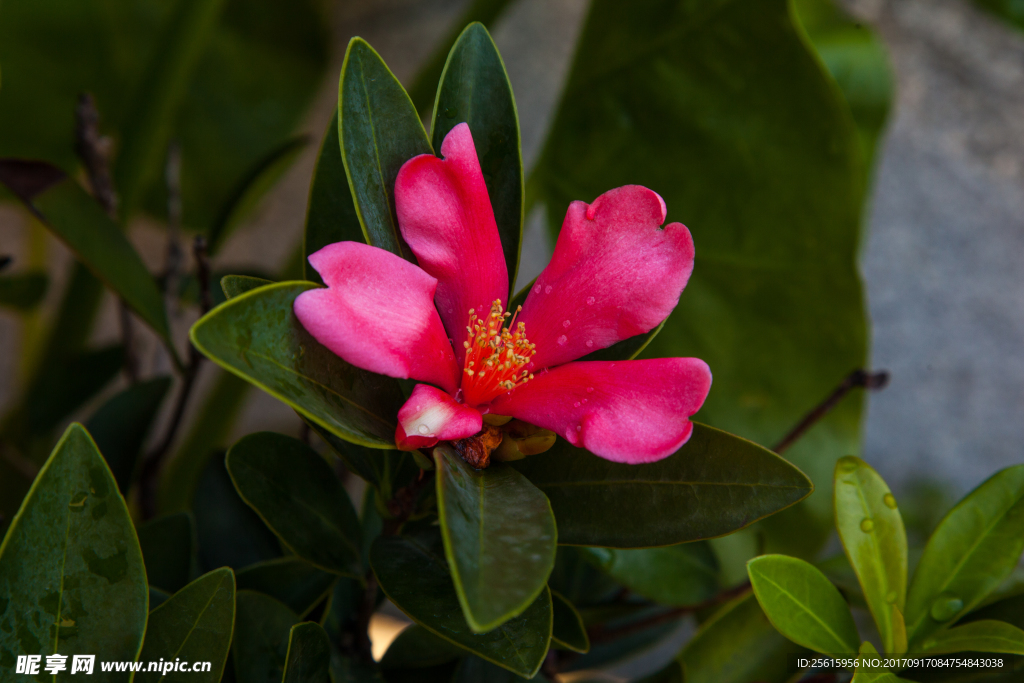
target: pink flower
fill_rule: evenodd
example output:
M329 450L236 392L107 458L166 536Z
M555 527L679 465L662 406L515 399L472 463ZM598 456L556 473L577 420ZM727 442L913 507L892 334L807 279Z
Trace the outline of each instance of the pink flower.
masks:
M657 193L636 185L608 191L589 205L579 200L570 204L551 262L535 282L523 306L507 327L508 274L490 202L468 125L462 123L449 132L441 147L442 158L420 155L405 163L396 180L395 197L401 233L419 262L417 266L385 250L355 242L334 243L308 257L328 287L304 292L295 302L295 315L314 337L346 361L376 373L420 381L398 414L397 446L405 451L480 433L483 414L511 416L562 435L571 443L616 462L643 463L667 457L688 440L693 428L689 419L702 405L712 384L709 367L697 358L674 358L610 362L575 359L656 327L673 311L693 269L694 247L688 229L678 222L663 227L667 206Z

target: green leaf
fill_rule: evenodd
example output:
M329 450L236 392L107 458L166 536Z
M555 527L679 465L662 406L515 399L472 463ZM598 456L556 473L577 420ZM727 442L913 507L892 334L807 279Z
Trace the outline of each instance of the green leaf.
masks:
M85 424L112 471L122 494L126 494L132 483L137 461L172 382L171 377L163 376L133 384L104 403L89 419Z
M290 630L285 667L281 683L330 683L331 646L327 634L318 624L309 622L294 625Z
M687 679L682 666L678 661L673 660L663 668L639 680L638 683L685 683Z
M297 439L272 432L261 432L244 437L229 450L226 459L227 468L240 495L289 549L314 565L325 570L357 577L362 575L360 549L362 541L359 520L346 491L327 463L314 450Z
M434 150L439 150L446 135L457 125L464 122L468 124L474 141L497 226L508 271L510 293L515 285L521 248L524 213L524 190L519 121L512 90L502 59L487 30L481 23L472 23L463 30L450 52L439 82L434 107L431 138Z
M1018 0L974 0L975 4L983 8L1020 30L1024 30L1024 9Z
M397 489L411 482L420 471L411 452L366 447L343 440L313 422L307 422L316 433L330 446L332 451L349 470L369 483L379 491L382 500L390 500Z
M281 601L300 617L304 617L329 594L338 578L336 574L325 572L297 557L288 556L252 564L238 571L236 577L239 589L258 591Z
M21 312L27 312L33 309L43 300L49 285L49 279L45 272L31 271L15 275L0 277L0 305Z
M635 465L610 462L560 440L543 457L527 458L511 464L547 495L558 523L559 541L564 544L627 548L670 545L727 534L796 503L808 495L813 486L803 473L775 454L751 442L713 428L695 423L691 439L673 455L654 463Z
M858 667L851 683L898 683L904 680L897 677L886 668L876 669L864 667ZM869 659L874 659L879 658L879 653L869 641L865 641L861 646L859 653L861 657L865 657Z
M201 683L216 683L221 680L231 644L235 620L235 584L233 572L228 568L221 568L200 577L177 592L150 614L140 661L149 662L181 660L185 662L208 662L212 665L208 672L175 672L164 675L160 671L138 673L134 679L140 683L190 681Z
M688 683L747 683L751 681L764 681L768 683L781 683L790 679L796 670L789 662L792 655L805 654L806 650L785 639L771 624L751 592L722 606L705 622L679 655L679 659L684 666Z
M495 664L527 678L537 674L548 649L552 625L551 599L547 590L543 591L525 612L487 633L475 634L464 618L445 558L443 542L436 531L428 530L415 535L383 536L374 541L371 551L371 565L382 589L389 599L413 620L433 633Z
M694 272L678 305L640 357L700 357L714 370L714 388L701 410L701 421L760 443L774 443L849 372L867 361L867 325L857 258L866 171L849 107L793 22L788 0L707 3L594 1L579 39L573 66L538 165L528 183L546 205L549 227L556 233L572 200L590 201L612 188L637 183L660 193L667 205L667 221L681 221L691 229L697 249ZM785 455L827 491L836 457L859 450L862 396L851 395ZM769 542L813 554L831 530L828 496L818 496L767 524ZM805 526L800 536L787 533L797 523Z
M67 177L57 168L44 163L6 159L0 161L0 180L14 191L35 216L69 247L86 266L130 307L170 346L170 333L162 293L140 257L117 224L106 215L96 201L74 179ZM19 186L27 173L43 180L34 180L31 186Z
M582 618L570 601L555 591L551 590L553 615L552 643L564 649L579 653L587 653L590 648L590 641Z
M412 624L401 631L389 647L380 661L380 665L383 670L402 669L413 669L437 666L450 662L466 654L466 651L417 624Z
M387 250L414 261L411 251L400 234L394 200L394 183L401 166L415 155L434 153L416 110L402 86L373 48L360 38L353 38L348 45L339 83L339 136L341 153L357 214L367 243Z
M459 664L454 676L450 679L452 683L478 683L485 681L489 683L521 683L524 678L476 656L470 656L463 659ZM549 680L545 675L538 673L527 680L543 683Z
M306 282L285 282L259 288L233 298L201 318L192 328L190 337L198 349L221 366L288 404L302 415L346 440L379 448L393 448L397 412L404 400L396 381L352 366L318 343L300 324L292 311L295 297L316 286Z
M869 609L879 630L886 654L901 654L906 651L905 637L900 637L902 618L895 615L905 612L908 563L906 532L895 499L888 486L875 470L862 460L853 456L846 456L837 462L835 470L834 499L836 526L847 556L857 576Z
M181 512L153 519L138 528L138 537L144 560L149 585L172 594L183 588L197 571L197 539L195 521L189 512Z
M236 680L248 683L278 683L282 681L286 663L291 629L298 621L297 616L282 603L264 594L246 590L238 590L236 600L235 632L231 648Z
M308 263L308 256L329 244L342 241L366 242L365 236L356 211L341 154L339 135L339 119L336 109L329 122L321 144L311 184L305 224L303 247L303 270L305 279L322 284L322 279Z
M658 603L677 606L693 605L711 599L718 591L718 563L708 543L698 542L656 548L634 549L588 548L589 556L617 581L631 590Z
M779 555L764 555L748 562L748 571L754 592L763 610L776 629L787 638L814 651L827 654L855 654L858 650L859 636L848 607L839 592L817 568L801 559Z
M134 661L140 652L146 621L148 598L144 563L125 502L118 493L115 479L83 426L72 423L41 470L0 545L0 655L6 668L16 654L92 654L113 660ZM128 681L127 675L100 677L108 681Z
M584 671L607 668L640 658L645 654L662 647L669 647L669 643L679 644L672 636L678 636L683 617L672 613L663 607L646 605L617 606L586 608L582 614L584 621L592 628L602 629L606 627L613 632L610 636L606 630L603 638L594 640L589 651L585 654L567 660L563 670L567 672ZM660 617L655 625L644 625L643 620ZM618 628L629 628L627 633L613 633Z
M463 614L474 632L479 633L489 631L527 609L544 589L554 564L557 539L555 520L546 497L521 474L504 463L494 463L483 471L472 468L450 447L443 445L435 449L438 512L446 555Z
M994 620L978 620L938 632L925 640L920 649L921 654L935 654L965 652L980 652L1024 655L1024 630L1006 622Z
M227 275L222 278L220 283L226 299L231 299L247 292L273 283L273 281L251 276L239 275Z
M910 585L905 614L908 636L912 645L918 645L929 635L974 608L1010 574L1024 551L1024 465L1017 465L1000 471L981 484L957 504L944 518L927 543Z

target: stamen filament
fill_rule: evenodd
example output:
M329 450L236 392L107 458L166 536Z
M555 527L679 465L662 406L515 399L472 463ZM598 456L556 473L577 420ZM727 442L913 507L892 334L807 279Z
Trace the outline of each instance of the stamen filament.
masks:
M473 308L469 312L468 339L464 344L466 355L462 387L466 403L472 405L482 405L532 379L533 375L524 369L535 352L535 346L528 341L525 335L525 324L514 322L522 307L518 307L514 315L504 311L500 300L494 300L487 318L479 318ZM503 325L508 317L512 317L507 328Z

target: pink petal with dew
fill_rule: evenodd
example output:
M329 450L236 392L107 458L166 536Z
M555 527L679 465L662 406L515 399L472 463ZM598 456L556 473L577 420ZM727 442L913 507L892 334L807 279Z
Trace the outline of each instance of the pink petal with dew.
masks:
M495 298L508 303L508 274L496 224L469 127L463 122L449 132L441 146L443 160L431 155L420 155L406 162L396 178L395 199L401 232L423 269L438 280L435 302L450 337L454 340L458 364L462 365L468 312L472 307L478 314L485 315Z
M698 411L708 394L712 378L707 364L695 358L668 358L614 362L595 361L571 363L538 373L533 379L493 402L489 408L490 412L511 416L557 433L573 444L611 461L635 464L655 461L672 454L688 440L692 432L691 416Z
M666 217L666 205L657 193L636 185L621 187L602 194L590 205L576 200L569 207L551 261L532 287L518 320L526 324L526 336L538 348L532 364L537 369L559 365L633 336L643 334L660 324L673 311L693 269L694 248L690 232L679 222L660 228Z
M309 290L297 297L294 306L296 316L310 334L334 353L355 366L392 377L413 379L436 384L453 392L458 388L459 370L456 366L452 347L433 303L437 281L415 265L385 250L355 242L341 242L326 246L308 258L329 288Z
M482 428L482 417L480 412L457 402L448 394L432 386L419 384L414 389L407 401L398 412L399 425L396 431L396 442L400 450L411 450L430 447L442 440L447 441L465 438L480 432Z

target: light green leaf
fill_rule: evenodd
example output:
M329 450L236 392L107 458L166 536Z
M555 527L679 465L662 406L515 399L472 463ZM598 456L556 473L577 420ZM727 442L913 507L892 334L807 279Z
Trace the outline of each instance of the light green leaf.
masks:
M344 488L327 463L311 448L297 439L272 432L260 432L243 438L228 451L226 464L239 495L257 512L271 530L296 554L321 569L355 577L362 576L360 553L362 541L359 519Z
M1024 464L999 471L961 500L944 518L927 543L910 585L905 615L909 640L913 649L928 636L974 608L1010 574L1024 551Z
M874 669L866 667L858 667L851 683L899 683L905 681L892 674L888 669L882 668ZM880 659L879 654L872 644L868 640L862 643L859 653L862 658L875 659Z
M681 606L693 605L711 599L718 591L718 564L713 552L706 542L695 542L655 548L631 549L587 548L588 555L617 581L634 592L662 604Z
M829 654L855 654L858 650L859 637L850 610L839 592L817 568L801 559L780 555L764 555L748 562L748 571L755 595L765 613L777 630L790 640L820 653Z
M902 624L894 624L894 607L900 614L905 610L908 563L906 534L896 501L885 481L864 461L853 456L846 456L838 461L835 469L834 502L836 525L847 556L859 580L865 599L880 633L885 650L888 654L903 654L906 645L905 630L901 628ZM899 631L903 632L902 643L897 635Z
M667 205L667 220L687 224L696 244L696 267L677 307L640 357L700 357L715 372L714 388L701 410L700 420L765 445L775 442L849 372L867 361L867 329L862 288L856 262L867 172L848 105L792 20L788 0L702 3L595 0L583 28L570 75L538 166L528 182L546 206L549 228L557 233L571 200L591 201L611 188L639 183L661 194ZM850 396L785 455L826 490L835 458L859 450L862 397ZM819 496L767 523L768 543L813 555L830 531L831 506L827 496ZM798 536L787 532L797 524L805 525Z
M590 641L582 618L570 601L555 591L551 591L553 614L552 642L556 646L579 653L587 653L590 648Z
M0 546L0 646L5 668L15 655L92 654L113 660L134 661L140 652L146 623L148 596L143 559L129 514L110 471L84 427L72 423L41 470ZM98 673L98 681L128 681L129 673Z
M289 636L285 668L281 683L330 683L331 646L327 634L317 623L307 622L292 626Z
M0 306L12 309L19 312L27 312L35 308L44 299L50 281L45 272L34 271L13 275L0 277Z
M413 620L431 632L493 663L529 679L538 672L547 652L552 628L551 598L547 590L543 591L526 611L487 633L475 634L463 616L445 557L443 543L437 530L430 529L417 533L409 533L398 536L380 536L371 548L371 563L381 588L390 600Z
M288 556L256 563L239 570L236 574L238 589L257 591L273 597L286 605L299 616L303 617L327 596L338 579L336 574L323 571L295 556Z
M751 442L713 428L695 423L691 439L673 455L654 463L635 465L610 462L560 440L542 457L530 457L511 464L547 495L558 523L559 542L564 544L627 548L670 545L727 534L796 503L809 494L813 487L803 473L775 454Z
M207 314L193 326L190 337L197 348L221 366L283 401L303 415L344 439L376 448L393 448L397 412L404 400L396 381L352 366L318 343L295 318L292 308L296 296L316 286L307 282L284 282L259 288L233 298Z
M152 519L138 528L138 537L145 564L148 582L151 588L156 587L173 595L189 583L197 572L197 536L194 518L186 511Z
M679 655L687 676L687 683L746 683L753 681L780 683L789 679L792 674L787 660L791 655L804 654L808 651L787 640L772 626L752 593L748 593L722 606L705 622Z
M298 621L297 616L282 603L264 594L241 589L237 592L235 632L232 644L232 652L236 680L248 683L278 683L282 681L286 662L291 629Z
M339 83L339 138L342 157L357 214L367 243L387 250L413 261L412 252L400 234L394 200L394 183L401 166L415 155L434 153L416 110L402 86L373 48L360 38L352 38L347 49Z
M494 214L508 271L510 293L515 285L521 248L524 213L524 189L519 122L514 97L503 62L493 41L483 24L474 22L465 28L452 48L440 78L434 105L431 139L434 149L439 151L446 135L457 125L464 122L469 125Z
M921 645L920 654L935 654L965 652L982 652L1024 655L1024 630L1006 622L994 620L979 620L941 631L927 638Z
M141 683L159 682L172 683L194 681L201 683L216 683L221 680L231 643L235 620L235 585L233 571L228 568L220 568L200 577L180 590L154 610L150 615L140 661L147 662L167 661L174 662L178 659L188 663L209 662L211 666L208 672L181 671L165 673L158 671L137 673L133 680Z
M435 449L438 512L446 555L463 614L475 634L489 631L526 610L544 589L554 563L557 538L555 520L546 497L521 474L504 463L494 463L483 471L472 468L450 447L443 445Z

